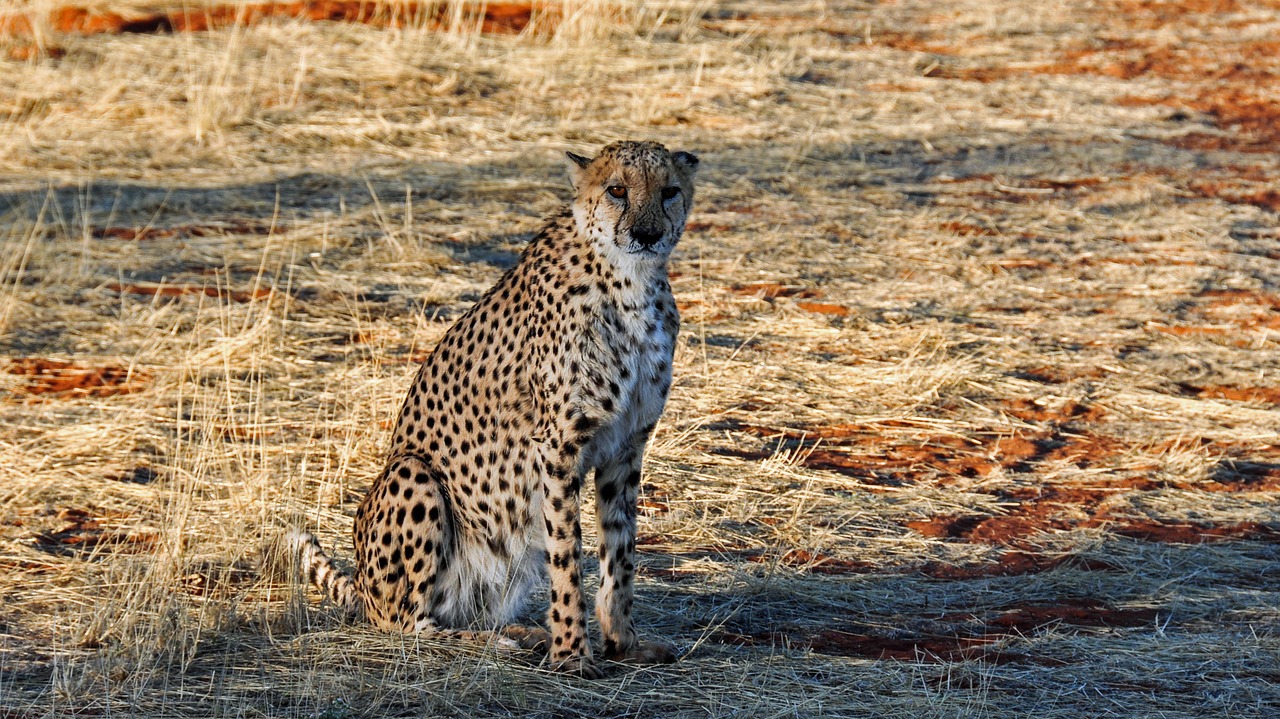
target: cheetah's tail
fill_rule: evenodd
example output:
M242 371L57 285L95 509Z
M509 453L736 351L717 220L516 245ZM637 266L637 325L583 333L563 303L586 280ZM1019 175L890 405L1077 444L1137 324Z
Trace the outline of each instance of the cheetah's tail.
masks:
M315 586L350 615L358 615L362 613L362 603L352 578L338 569L331 558L324 552L317 538L312 534L295 529L290 531L285 538L288 555L297 559L297 566L304 571L309 582Z

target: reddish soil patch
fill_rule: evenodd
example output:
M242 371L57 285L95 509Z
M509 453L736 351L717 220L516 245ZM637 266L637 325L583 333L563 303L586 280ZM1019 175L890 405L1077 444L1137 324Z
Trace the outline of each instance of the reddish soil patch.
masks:
M140 552L150 551L159 539L156 532L125 532L104 527L112 521L128 518L126 513L103 511L92 511L75 508L65 508L59 511L57 518L65 523L60 529L52 532L35 534L32 539L37 549L54 554L68 554L110 546L113 551Z
M1012 633L1027 634L1057 624L1093 627L1139 627L1150 623L1157 617L1157 610L1149 608L1137 609L1121 609L1109 608L1095 601L1086 599L1068 604L1036 605L1032 604L1017 605L1007 608L998 616L988 622L987 627L991 629L1005 629Z
M1034 536L1046 532L1101 527L1120 535L1148 541L1193 544L1236 539L1275 540L1280 533L1269 527L1252 522L1232 525L1206 525L1148 520L1114 516L1104 504L1108 498L1124 491L1155 489L1157 485L1139 479L1100 487L1065 486L1037 488L1035 498L1009 497L1020 500L1007 514L998 516L946 515L906 523L908 527L928 537L961 539L978 543L1034 549Z
M1159 329L1169 334L1214 335L1239 335L1238 330L1280 330L1280 297L1274 294L1240 289L1207 290L1197 295L1200 303L1189 309L1200 318L1213 324L1207 327L1191 326L1179 326ZM1236 337L1235 341L1246 343L1251 340L1246 337ZM1251 395L1258 391L1249 391ZM1238 398L1223 394L1229 398ZM1267 394L1264 387L1263 395Z
M1280 101L1256 96L1257 85L1269 86L1280 79L1280 60L1274 69L1257 78L1229 78L1215 84L1208 84L1191 95L1167 95L1159 97L1122 97L1118 102L1128 106L1164 105L1176 108L1182 119L1189 119L1188 111L1203 113L1218 127L1230 134L1215 134L1193 132L1166 140L1168 144L1186 149L1205 150L1223 150L1247 153L1273 153L1280 144ZM1257 169L1235 167L1235 179L1261 182L1264 186L1272 181ZM1218 192L1213 181L1203 181L1191 189L1200 192ZM1264 195L1250 203L1275 209L1274 201ZM1272 42L1265 50L1280 56L1280 42ZM1242 191L1229 188L1225 192L1230 195ZM1192 76L1184 79L1193 80L1205 78ZM1241 63L1251 67L1253 63Z
M66 52L62 47L51 45L24 44L12 47L8 53L8 59L15 61L28 61L41 58L59 59L65 56Z
M1280 213L1280 189L1235 181L1198 180L1188 183L1188 188L1202 197L1222 200L1231 204L1249 205ZM1202 144L1198 149L1234 149L1219 141L1225 138L1212 137L1212 148ZM1277 114L1276 122L1280 123L1280 114ZM1280 140L1280 135L1275 139Z
M1020 399L1004 403L1004 410L1011 415L1027 421L1063 424L1074 422L1097 422L1106 416L1106 411L1095 404L1086 404L1074 401L1069 401L1057 407L1037 404L1034 400Z
M637 505L640 512L648 516L659 516L664 515L670 512L670 506L665 502L653 499L643 497L638 499Z
M734 294L771 299L779 297L789 297L812 298L820 297L822 293L816 289L810 288L783 285L775 282L759 282L750 284L735 285L729 289Z
M796 306L803 310L815 313L837 316L847 316L852 314L852 310L845 306L836 304L815 302L797 302Z
M1280 310L1280 295L1271 294L1241 289L1223 289L1219 290L1210 290L1199 293L1197 297L1210 299L1205 303L1205 307L1226 307L1244 304L1256 304L1275 309Z
M248 26L274 18L355 23L387 28L416 27L442 28L449 20L449 5L444 3L406 1L391 3L375 2L368 0L299 0L292 2L268 2L246 5L214 5L206 7L124 15L79 7L63 7L50 12L48 22L55 31L83 35L133 33L137 34L199 32L234 26ZM512 34L521 32L530 25L535 14L553 21L561 11L557 5L531 2L489 2L484 7L483 18L478 18L481 31L487 33ZM22 36L32 35L31 23L27 15L15 13L0 18L0 33Z
M641 487L641 493L638 499L638 507L641 511L650 516L659 516L669 513L670 509L669 501L671 497L668 491L647 483Z
M714 322L730 318L733 315L729 312L718 308L713 304L697 299L689 300L677 300L677 306L682 314L687 313L698 313L703 321L708 322Z
M1273 86L1280 77L1280 39L1228 41L1192 30L1172 42L1101 37L1060 51L1056 57L1039 65L1016 67L1004 66L958 67L948 62L930 67L927 76L989 83L1016 76L1037 75L1089 75L1127 80L1153 78L1193 83L1190 91L1162 98L1125 98L1123 105L1163 104L1204 114L1226 134L1194 132L1166 141L1187 149L1264 153L1273 153L1280 144L1280 101L1259 96L1256 88ZM1242 11L1241 3L1212 0L1189 2L1156 2L1121 0L1099 8L1098 22L1113 33L1117 23L1131 27L1172 29L1211 26L1216 29L1224 25L1220 14ZM1226 199L1277 210L1280 197L1266 188L1243 190L1228 187ZM916 36L887 37L885 44L943 55L958 55L957 50L928 43Z
M975 224L957 221L951 221L940 224L939 228L963 237L978 236L993 236L996 234L994 230Z
M1264 82L1277 76L1273 57L1280 48L1280 43L1269 41L1214 45L1184 43L1153 47L1146 43L1130 41L1118 42L1112 41L1099 48L1085 48L1068 51L1061 60L1033 69L1039 74L1090 74L1129 80L1144 77L1191 81L1213 80L1217 81Z
M1153 29L1176 23L1184 23L1202 20L1194 16L1212 15L1241 12L1242 7L1239 0L1114 0L1105 11L1133 27Z
M744 432L775 441L776 447L759 450L745 450L723 447L711 448L713 454L756 460L768 458L778 449L810 447L822 441L802 456L802 464L811 469L829 470L866 480L871 484L903 484L893 480L931 468L946 477L985 477L1000 467L1012 472L1028 472L1033 464L1052 461L1067 461L1082 467L1097 465L1126 447L1116 439L1077 430L1066 433L1062 429L1102 419L1106 413L1099 407L1071 401L1059 407L1038 406L1027 399L1006 404L1009 413L1031 422L1046 425L1045 429L1016 437L939 435L924 437L911 444L890 440L856 425L782 429L732 422L720 423L721 428Z
M737 646L783 646L806 649L821 654L931 663L943 663L976 660L991 664L1004 664L1029 660L1025 654L995 651L992 646L1001 637L936 637L890 638L852 630L836 629L808 631L798 629L790 631L769 631L746 634L723 631L709 637L719 643Z
M992 647L1002 636L923 637L903 639L883 637L829 629L801 639L791 638L791 643L805 646L817 653L841 656L857 656L884 660L915 661L942 663L976 660L989 664L1004 664L1028 661L1029 657L1023 654L1001 651Z
M1117 567L1101 560L1085 559L1068 555L1052 557L1041 553L1012 550L1001 552L997 561L977 564L959 565L936 562L930 562L915 570L928 577L950 580L967 580L1006 576L1016 576L1038 573L1060 567L1068 567L1086 571L1117 571Z
M1246 402L1280 405L1280 387L1248 387L1213 385L1196 386L1196 385L1183 384L1181 386L1184 392L1198 397L1212 399L1222 399Z
M232 290L215 286L175 285L156 283L107 283L105 289L123 294L134 294L150 296L176 297L186 295L204 295L210 297L223 298L240 303L245 303L260 299L270 298L275 292L272 288L258 288L251 291Z
M756 563L770 563L776 560L779 565L803 569L811 573L837 575L845 574L864 573L875 570L876 566L870 563L838 558L820 553L802 549L793 549L778 557L761 552L748 556L748 561Z
M1160 333L1176 336L1220 336L1228 334L1231 328L1224 327L1202 326L1174 325L1151 325L1151 328Z
M11 361L4 371L9 374L27 376L27 383L19 392L30 395L49 395L55 397L102 397L134 393L145 387L152 377L149 372L120 366L84 367L68 361L39 358L19 358Z
M870 32L869 40L865 31L851 39L859 40L872 46L880 46L910 52L920 52L932 54L949 55L956 53L956 46L944 43L938 37L928 34L882 30ZM849 37L849 34L839 30L833 30L828 33L838 37Z
M1219 463L1214 469L1209 482L1197 486L1207 491L1226 492L1280 492L1280 463L1242 459L1226 459Z
M991 664L1038 661L1061 665L1061 660L1033 659L1021 653L1003 650L999 645L1003 640L1036 634L1057 626L1097 628L1132 628L1147 625L1156 620L1157 610L1146 608L1112 608L1094 600L1082 599L1053 604L1014 604L1001 609L988 619L960 614L944 616L934 623L954 623L954 631L887 637L877 628L857 625L815 630L799 628L779 629L749 633L720 632L711 638L722 643L740 646L784 645L830 655L938 663L978 660Z
M1223 150L1250 153L1272 153L1280 143L1280 101L1257 97L1248 81L1244 81L1245 88L1229 85L1205 87L1197 96L1190 99L1165 98L1162 103L1191 109L1207 114L1216 126L1231 133L1226 135L1191 133L1169 140L1170 144L1188 149L1209 150ZM1262 193L1255 202L1270 209L1276 209L1275 198ZM1280 70L1258 82L1274 83L1280 75ZM1203 188L1196 191L1217 192L1212 183L1202 183ZM1274 43L1273 52L1280 53L1280 43Z
M1142 521L1128 521L1110 526L1110 530L1116 534L1146 541L1170 543L1195 544L1231 540L1251 540L1274 541L1280 538L1280 531L1254 522L1212 526L1183 523L1165 523Z

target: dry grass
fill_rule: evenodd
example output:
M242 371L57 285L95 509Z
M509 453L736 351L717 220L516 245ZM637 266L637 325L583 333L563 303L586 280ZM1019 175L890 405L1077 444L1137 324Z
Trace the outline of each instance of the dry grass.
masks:
M1280 709L1280 509L1280 252L1276 251L1280 66L1266 44L1280 32L1275 2L741 2L582 0L520 34L479 33L478 3L440 3L457 22L395 26L274 19L191 34L62 33L46 18L60 2L28 0L18 10L34 30L0 36L0 78L0 718L119 714L146 716L925 717L1274 717ZM705 164L696 216L671 268L685 321L672 400L650 451L642 509L639 619L646 632L676 640L682 662L581 683L481 647L438 646L353 625L258 571L259 547L285 523L311 527L345 560L353 510L379 463L389 421L415 363L513 258L545 213L567 197L559 154L636 136L699 152ZM132 1L94 5L123 15L156 8Z

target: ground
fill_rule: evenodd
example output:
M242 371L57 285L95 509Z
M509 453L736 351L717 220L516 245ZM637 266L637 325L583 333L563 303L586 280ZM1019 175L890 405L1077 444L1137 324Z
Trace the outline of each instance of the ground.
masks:
M656 2L491 3L487 17L456 4L290 3L235 12L211 3L89 2L87 13L50 0L26 0L0 22L0 431L0 718L133 713L139 716L777 717L1273 717L1280 711L1280 353L1280 51L1280 2L1243 0ZM379 633L258 569L262 543L290 523L316 532L342 563L350 560L351 515L380 464L393 414L417 363L570 192L561 157L625 138L654 139L702 158L695 213L671 269L684 320L672 397L649 453L643 489L637 612L641 632L678 643L680 663L642 670L614 666L599 683L553 675L530 657Z

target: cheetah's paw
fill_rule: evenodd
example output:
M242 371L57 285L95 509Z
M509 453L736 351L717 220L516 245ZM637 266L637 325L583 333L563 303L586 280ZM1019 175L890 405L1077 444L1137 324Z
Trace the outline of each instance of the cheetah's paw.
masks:
M675 647L665 642L657 641L640 641L630 648L607 655L608 659L624 663L645 665L660 664L668 664L676 661L677 655Z
M587 679L601 679L605 676L602 671L590 656L579 656L568 658L552 664L552 669L557 672L575 675Z
M521 649L547 652L550 645L550 633L546 630L539 627L530 627L517 624L513 624L502 628L501 633L506 638L515 642Z

